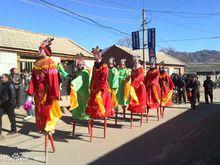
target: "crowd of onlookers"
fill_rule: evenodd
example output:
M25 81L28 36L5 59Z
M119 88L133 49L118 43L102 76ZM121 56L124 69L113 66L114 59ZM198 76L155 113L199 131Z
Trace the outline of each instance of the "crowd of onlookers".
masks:
M2 129L2 115L7 114L9 118L11 125L11 132L8 134L13 134L17 132L16 126L15 113L15 109L19 109L20 107L23 103L25 99L23 97L22 101L21 98L22 94L26 95L25 94L28 89L28 85L31 78L31 74L26 70L25 70L20 74L19 74L17 69L16 68L12 68L9 74L3 74L0 78L0 135L1 137ZM24 119L24 120L28 120L34 116L34 111L33 109L29 111L28 110L27 115Z
M174 103L179 104L185 103L185 105L188 98L189 102L190 100L191 106L194 110L196 106L196 101L199 105L200 101L200 92L201 84L199 80L197 75L185 75L187 74L180 75L173 73L171 76L173 82L175 86L174 90L173 101ZM207 104L211 102L212 104L213 100L213 91L215 84L211 79L211 77L210 76L206 76L206 80L203 83L204 90L205 96L205 103Z

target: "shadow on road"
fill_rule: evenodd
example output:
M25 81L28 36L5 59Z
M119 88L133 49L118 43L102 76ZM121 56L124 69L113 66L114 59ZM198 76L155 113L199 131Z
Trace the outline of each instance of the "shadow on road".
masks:
M184 164L220 164L220 104L201 104L194 110L189 110L185 112L152 130L137 138L116 149L91 163L89 164L99 165L106 164L104 165L121 164L131 165L136 164Z

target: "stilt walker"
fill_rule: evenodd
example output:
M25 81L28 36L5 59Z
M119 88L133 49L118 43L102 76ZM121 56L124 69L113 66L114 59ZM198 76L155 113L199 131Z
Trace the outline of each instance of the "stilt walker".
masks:
M39 57L35 63L32 72L32 77L30 82L28 91L28 95L33 96L34 96L35 106L36 125L39 131L45 134L45 160L47 163L48 145L48 140L50 140L53 150L53 152L55 152L55 148L54 144L53 135L55 128L56 123L59 118L61 118L62 114L58 101L59 99L59 92L60 94L59 87L58 74L57 67L55 63L50 57L52 53L50 46L51 45L53 40L52 38L49 38L44 41L43 42L39 48Z
M172 98L174 86L174 84L171 78L167 72L166 73L165 69L163 65L161 69L160 67L160 76L159 81L161 89L161 101L160 110L160 114L162 118L164 117L164 113L165 107L171 106L172 104Z
M112 117L114 114L114 109L112 104L111 95L111 90L108 83L108 66L102 61L101 52L100 54L101 51L98 46L95 48L93 48L94 59L95 61L93 69L91 81L90 86L90 96L88 104L86 110L86 114L90 116L91 120L90 122L91 130L92 131L93 124L93 120L96 119L103 119L104 121L104 138L106 138L106 134L107 120L108 117Z
M76 125L78 121L88 121L88 125L89 135L90 133L90 120L89 116L85 113L86 108L89 98L89 92L90 76L90 72L89 68L85 66L84 57L84 55L82 54L77 54L77 73L76 78L72 80L71 84L70 99L71 104L70 111L72 111L73 125L73 130L72 134L74 137L75 129Z
M108 81L111 91L112 104L115 111L115 125L117 125L118 108L118 96L119 80L119 74L118 69L115 67L116 63L115 65L115 60L112 56L109 60L108 64L109 70L108 77Z
M161 91L159 81L160 72L159 71L156 67L155 64L152 64L150 69L148 71L146 75L145 81L146 91L146 101L147 109L146 116L146 120L148 123L149 111L151 109L157 109L157 119L159 122L160 113L159 115L160 101L161 103L160 98Z
M122 105L123 111L123 118L125 121L126 115L126 110L128 103L129 99L125 97L126 88L124 87L126 87L126 83L130 83L129 80L130 75L130 71L127 67L126 69L126 59L122 59L120 63L119 74L119 83L118 98L118 102L121 107Z
M140 126L142 125L142 116L145 111L146 107L146 89L144 83L144 71L140 64L139 58L141 58L138 56L134 56L134 67L131 73L131 80L129 96L130 94L130 100L128 109L131 113L131 129L133 125L133 114L136 113L140 114L141 115Z

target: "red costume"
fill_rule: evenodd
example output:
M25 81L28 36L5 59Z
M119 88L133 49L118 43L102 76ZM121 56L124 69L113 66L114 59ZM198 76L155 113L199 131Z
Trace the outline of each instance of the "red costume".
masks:
M40 131L53 132L55 128L56 122L62 115L58 102L59 96L59 89L58 72L56 66L56 65L53 60L49 57L41 56L43 57L39 59L34 63L34 67L32 71L32 78L30 82L29 87L27 94L32 96L34 94L36 123L37 127ZM47 56L51 55L51 50L48 49L44 46L46 39L41 46L40 49L40 55L43 51Z
M114 115L114 112L111 99L111 90L110 88L107 80L108 76L108 66L102 62L96 62L94 66L91 80L90 89L90 98L87 106L86 113L92 118L100 118L109 117Z
M160 87L159 80L160 73L158 69L154 68L152 69L151 69L147 72L145 81L146 89L146 104L148 109L156 108L160 107L160 95L161 91Z
M137 69L132 70L131 75L131 85L134 89L137 97L138 98L138 102L137 102L132 99L130 99L130 101L128 109L130 111L133 113L143 113L145 112L146 104L146 90L145 86L143 82L144 82L144 71L142 67L138 67Z
M170 76L168 75L166 71L162 70L160 76L159 83L160 81L161 91L161 106L163 106L163 107L172 105L172 97L174 86L174 85L173 81L172 81Z

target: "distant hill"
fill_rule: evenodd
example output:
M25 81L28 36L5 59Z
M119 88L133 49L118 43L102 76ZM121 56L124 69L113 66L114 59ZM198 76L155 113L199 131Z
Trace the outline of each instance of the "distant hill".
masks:
M164 48L159 51L161 51L166 53L186 63L207 63L205 64L214 63L220 63L220 51L212 50L205 50L193 52L184 52L176 51L175 49L171 48Z

